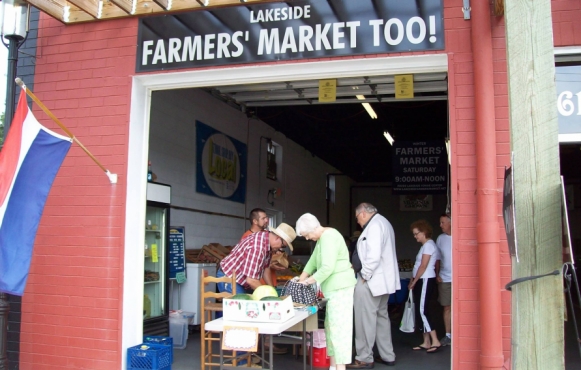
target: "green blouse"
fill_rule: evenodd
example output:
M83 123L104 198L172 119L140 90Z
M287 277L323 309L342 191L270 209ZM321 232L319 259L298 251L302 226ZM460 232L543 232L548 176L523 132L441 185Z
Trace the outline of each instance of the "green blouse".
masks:
M356 282L355 273L351 265L349 258L349 253L343 237L336 229L330 228L326 228L317 242L314 251L306 265L304 271L313 277L321 286L323 293L355 286Z

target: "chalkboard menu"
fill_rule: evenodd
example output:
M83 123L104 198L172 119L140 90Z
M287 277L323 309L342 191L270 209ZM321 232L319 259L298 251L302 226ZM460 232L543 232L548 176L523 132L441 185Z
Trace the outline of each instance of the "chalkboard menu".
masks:
M185 277L185 240L185 227L177 227L171 226L169 232L169 279L176 279L180 277Z

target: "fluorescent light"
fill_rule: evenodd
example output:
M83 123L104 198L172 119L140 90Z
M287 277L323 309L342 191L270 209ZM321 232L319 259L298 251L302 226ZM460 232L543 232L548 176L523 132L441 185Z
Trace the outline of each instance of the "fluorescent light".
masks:
M369 103L362 103L363 106L368 113L372 119L377 119L378 117L377 115ZM365 96L363 95L356 95L356 98L359 100L365 100Z
M391 145L393 145L394 140L391 135L390 135L388 131L384 131L384 136L390 144Z
M370 105L369 103L362 103L363 106L368 113L372 119L377 119L378 117L374 110L373 109Z

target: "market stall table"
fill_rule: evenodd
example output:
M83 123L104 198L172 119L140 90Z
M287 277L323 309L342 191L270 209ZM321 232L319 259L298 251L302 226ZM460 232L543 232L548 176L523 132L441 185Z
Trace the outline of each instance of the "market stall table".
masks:
M284 322L255 322L233 321L225 321L221 318L205 323L203 330L216 332L220 332L221 337L225 326L233 326L240 327L257 328L259 334L266 335L269 340L269 357L267 361L262 357L260 357L262 361L268 363L270 370L274 370L273 359L273 336L278 335L287 330L298 323L302 323L302 344L305 349L307 344L306 333L306 320L312 313L306 310L299 309L295 309L295 316ZM237 366L225 365L222 346L220 346L220 369L248 369L247 365ZM303 351L303 369L306 370L306 351ZM263 347L262 356L264 355L264 342Z

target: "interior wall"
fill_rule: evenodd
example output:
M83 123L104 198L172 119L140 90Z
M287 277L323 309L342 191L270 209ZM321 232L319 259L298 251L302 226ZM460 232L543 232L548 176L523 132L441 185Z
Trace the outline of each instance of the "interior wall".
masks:
M172 205L204 212L171 209L171 225L184 226L186 231L186 249L199 249L210 242L217 242L223 245L235 245L244 231L249 227L249 222L244 219L252 208L258 207L280 212L283 221L294 226L298 217L305 212L312 212L323 222L326 216L325 186L326 174L336 170L263 122L249 118L241 112L216 99L200 89L159 90L152 93L149 148L149 159L158 182L172 185ZM233 138L247 144L247 195L245 204L197 193L196 188L195 125L196 119ZM266 178L266 137L282 146L282 178L273 181ZM283 193L271 205L267 198L268 190L279 186ZM214 215L203 212L221 213L228 216Z
M354 205L351 204L350 199L350 189L356 183L348 176L335 175L334 178L335 185L332 199L329 203L329 226L336 228L341 234L347 237L353 235L350 226L354 221Z
M433 200L433 206L431 211L400 211L400 195L392 195L392 191L391 187L383 186L355 186L352 191L354 207L363 202L371 203L378 209L378 213L386 217L392 225L394 229L396 241L396 250L398 259L410 259L414 261L421 245L415 240L409 226L415 221L420 219L424 219L429 222L433 229L433 237L434 241L441 232L439 225L439 216L446 211L447 197L445 194L436 194L432 196ZM358 226L353 220L353 229Z

